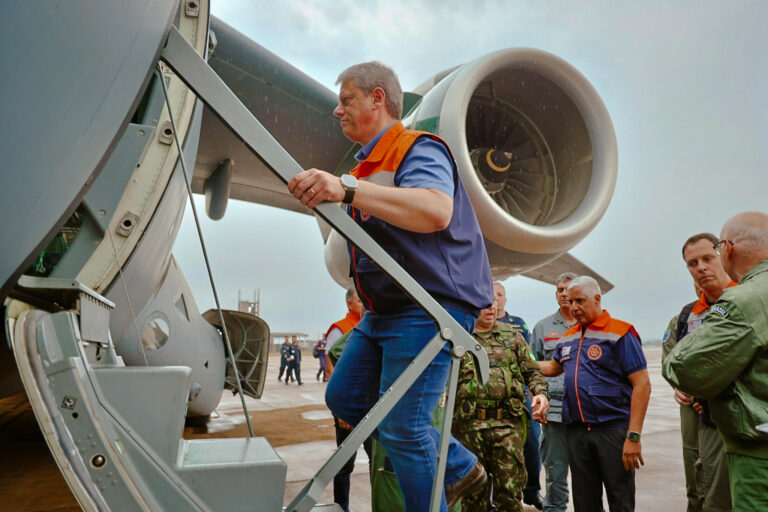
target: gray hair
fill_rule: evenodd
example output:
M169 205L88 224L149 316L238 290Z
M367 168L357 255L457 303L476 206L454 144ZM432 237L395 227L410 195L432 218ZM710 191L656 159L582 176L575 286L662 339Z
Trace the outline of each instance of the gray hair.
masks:
M561 282L566 281L571 281L578 276L575 273L571 272L564 272L558 276L555 282L556 286L560 284Z
M370 95L376 87L380 87L385 93L385 103L387 112L395 119L400 119L402 116L403 102L403 92L396 74L392 69L376 61L372 61L351 66L340 73L336 81L336 85L343 84L350 80L354 80L355 85L361 89L366 95Z
M590 276L583 275L573 278L568 286L568 290L578 287L582 289L587 295L592 296L601 295L601 291L598 283L595 279Z
M354 287L349 287L346 292L346 300L347 302L351 302L356 294L356 291Z
M723 237L731 240L739 245L763 248L768 248L768 216L764 213L756 211L749 211L738 214L734 216L726 222L722 229Z

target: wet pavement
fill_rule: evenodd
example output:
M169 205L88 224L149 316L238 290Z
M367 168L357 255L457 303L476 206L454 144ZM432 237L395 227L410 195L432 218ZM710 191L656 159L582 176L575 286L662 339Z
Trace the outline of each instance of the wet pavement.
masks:
M686 504L680 439L678 406L674 401L671 390L661 376L660 346L645 346L652 386L652 392L643 430L643 456L646 464L636 472L636 511L669 512L685 510ZM295 418L328 424L331 415L323 409L325 383L314 380L317 361L309 356L304 358L304 385L300 387L293 383L289 385L277 381L278 355L271 355L263 398L259 400L248 399L247 404L255 423L259 420L260 413L285 409L290 419L291 409L304 406L319 406L315 409L296 412ZM301 432L296 433L296 443L277 447L276 451L288 465L287 482L284 497L286 505L296 495L333 452L335 445L332 426L326 440L313 439L302 443ZM360 448L352 477L351 508L354 512L370 512L370 490L366 454ZM239 399L226 393L218 409L219 417L211 419L210 430L244 423ZM331 484L322 495L320 503L333 502ZM544 471L540 481L544 484ZM285 428L291 428L289 420Z
M284 504L288 504L335 450L333 423L324 403L325 384L314 380L317 361L305 353L304 364L304 386L277 382L278 355L271 356L263 396L260 400L246 399L256 436L265 436L288 466L287 481L284 493ZM2 400L6 410L0 412L0 453L4 454L0 468L0 510L17 510L27 512L46 510L79 510L43 441L24 395ZM679 426L679 413L670 388L663 380L660 373L660 347L645 347L652 384L652 394L643 431L643 454L646 464L636 474L636 511L664 512L683 511L686 507ZM248 435L239 398L226 393L205 429L187 428L184 437L242 437ZM355 512L370 512L370 489L366 453L360 448L352 476L351 509ZM318 503L333 502L332 485L328 485Z

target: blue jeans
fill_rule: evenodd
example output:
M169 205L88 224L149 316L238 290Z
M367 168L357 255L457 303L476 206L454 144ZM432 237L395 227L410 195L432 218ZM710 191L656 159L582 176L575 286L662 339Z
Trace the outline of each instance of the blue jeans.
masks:
M358 424L379 398L401 374L437 332L434 321L419 309L414 308L392 315L376 315L366 312L348 340L335 368L326 390L326 403L334 415L353 426ZM407 512L423 512L429 509L431 491L437 464L437 453L440 434L431 424L433 412L444 390L448 378L451 358L447 342L443 349L378 426L377 437L387 451L402 491ZM455 483L465 477L478 459L451 436L444 485ZM461 311L448 311L469 333L474 326L475 317ZM447 512L446 500L443 494L441 511Z

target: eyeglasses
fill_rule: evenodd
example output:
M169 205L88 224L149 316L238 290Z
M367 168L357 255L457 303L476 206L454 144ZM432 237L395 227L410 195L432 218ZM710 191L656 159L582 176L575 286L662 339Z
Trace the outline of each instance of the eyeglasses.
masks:
M714 252L715 251L719 256L720 252L720 248L726 243L730 243L733 247L734 243L732 240L722 239L713 245Z

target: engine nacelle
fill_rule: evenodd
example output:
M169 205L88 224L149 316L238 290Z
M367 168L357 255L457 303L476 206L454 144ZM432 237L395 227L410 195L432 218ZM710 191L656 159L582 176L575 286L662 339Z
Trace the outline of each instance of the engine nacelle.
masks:
M586 78L568 63L549 53L532 49L507 49L488 55L438 75L415 90L424 97L403 121L407 127L435 133L447 141L453 152L461 178L472 202L485 237L493 274L497 279L519 274L551 261L569 250L593 229L609 205L616 183L618 159L616 138L610 117L600 97ZM348 258L335 233L326 246L326 263L335 280L348 273Z

